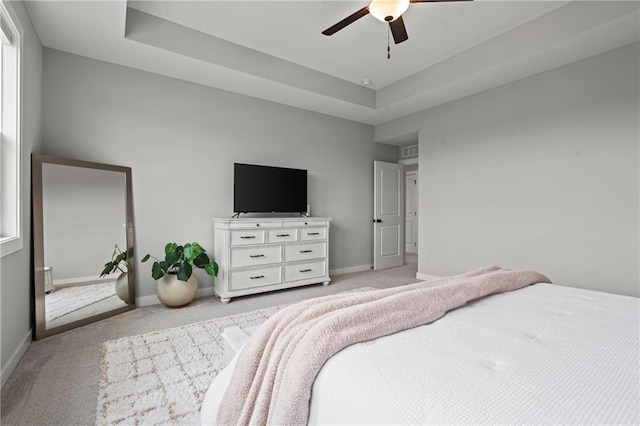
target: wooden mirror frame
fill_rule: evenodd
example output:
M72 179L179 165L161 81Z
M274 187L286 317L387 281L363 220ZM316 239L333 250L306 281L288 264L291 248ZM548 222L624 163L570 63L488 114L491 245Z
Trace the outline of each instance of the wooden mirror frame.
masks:
M33 268L33 276L35 292L35 340L54 335L81 326L88 324L128 311L135 309L135 271L134 228L131 168L127 167L56 157L38 154L32 154L32 220L33 234L32 238ZM44 252L43 201L43 164L56 164L98 170L120 172L125 175L126 241L126 250L133 252L133 259L128 264L128 279L129 303L125 306L55 327L46 329L45 302Z

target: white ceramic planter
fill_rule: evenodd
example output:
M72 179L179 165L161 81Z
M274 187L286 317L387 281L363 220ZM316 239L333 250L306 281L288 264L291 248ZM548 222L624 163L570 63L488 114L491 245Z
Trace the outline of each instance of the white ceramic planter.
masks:
M123 271L118 277L115 284L116 294L123 301L128 304L130 303L129 287L128 278L128 273Z
M178 307L185 306L193 300L196 294L198 286L198 281L193 273L187 282L179 281L176 275L171 274L167 274L157 281L157 295L161 302L167 306L172 307Z

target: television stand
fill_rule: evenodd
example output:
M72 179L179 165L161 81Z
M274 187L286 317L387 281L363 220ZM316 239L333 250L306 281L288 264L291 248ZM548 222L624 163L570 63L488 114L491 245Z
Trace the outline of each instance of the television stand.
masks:
M312 217L292 217L288 218L214 218L214 249L213 256L219 267L218 275L214 280L214 290L223 303L228 303L234 297L305 285L320 283L326 286L330 283L328 258L330 218Z

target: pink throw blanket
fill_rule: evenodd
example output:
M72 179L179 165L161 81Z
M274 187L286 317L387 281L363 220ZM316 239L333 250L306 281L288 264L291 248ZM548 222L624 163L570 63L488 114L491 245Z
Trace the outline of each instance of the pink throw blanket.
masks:
M546 277L534 271L513 271L495 267L487 267L463 274L400 287L359 293L339 294L304 301L281 310L268 319L246 344L239 355L231 381L219 407L217 418L218 424L284 424L288 425L307 424L311 391L316 376L326 361L345 347L430 323L442 317L447 311L460 307L473 300L492 294L514 290L539 282L552 282Z

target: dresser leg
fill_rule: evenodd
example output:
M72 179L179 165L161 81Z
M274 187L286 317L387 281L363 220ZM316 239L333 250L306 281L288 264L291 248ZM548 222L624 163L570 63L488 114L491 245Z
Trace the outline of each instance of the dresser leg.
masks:
M326 281L321 284L324 284L322 285L326 287L327 286L330 284L330 281Z
M224 304L228 304L230 302L231 298L220 298L221 303Z

